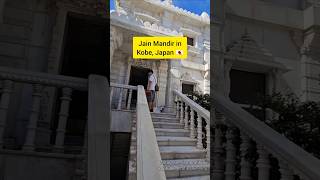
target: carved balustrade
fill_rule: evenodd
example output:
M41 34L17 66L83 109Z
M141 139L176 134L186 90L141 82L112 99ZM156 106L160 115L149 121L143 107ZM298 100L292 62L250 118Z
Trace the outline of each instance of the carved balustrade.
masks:
M214 155L212 163L212 175L215 180L233 180L237 179L244 180L270 180L274 179L289 180L297 179L304 180L316 180L320 179L320 161L309 153L305 151L300 147L290 141L284 136L280 134L244 110L238 105L218 94L212 94L213 100L213 115L211 118L214 143L211 148Z
M136 103L132 101L134 94L137 100L137 86L126 85L122 84L110 83L110 91L111 103L111 107L112 109L121 110L131 110L135 108Z
M180 123L183 124L185 129L190 131L190 137L192 138L196 138L197 140L197 148L202 149L206 149L207 153L207 159L209 162L210 158L210 112L202 107L182 93L176 90L173 91L173 92L175 96L176 106L176 117L180 119Z
M64 152L64 144L66 131L66 127L68 120L70 104L72 100L72 91L88 91L88 80L86 79L44 73L34 72L4 67L0 67L1 92L0 107L0 148L3 149L7 148L4 139L8 121L8 115L10 108L15 108L10 106L12 98L16 98L14 96L15 86L27 85L32 87L32 92L29 94L32 100L29 103L30 113L26 127L25 139L21 149L25 151L37 151L36 141L41 111L42 99L45 91L49 88L53 88L61 92L61 95L55 103L58 103L60 108L57 117L57 128L52 132L54 137L54 142L51 149L55 152ZM17 109L13 110L17 112Z

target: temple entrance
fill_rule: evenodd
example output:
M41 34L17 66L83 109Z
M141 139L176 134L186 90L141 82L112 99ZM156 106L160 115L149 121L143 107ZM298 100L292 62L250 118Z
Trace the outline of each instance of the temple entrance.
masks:
M259 109L252 107L259 104L258 103L262 100L258 99L265 95L266 87L266 79L265 74L261 73L258 73L243 71L232 69L230 72L230 99L234 102L240 104L240 106L255 116L259 119L264 120L265 118L265 113L264 109Z
M151 69L140 67L133 66L131 67L130 76L129 85L135 86L142 85L143 85L146 90L148 83L148 71ZM134 107L136 103L137 99L137 92L135 91L133 91L131 105Z

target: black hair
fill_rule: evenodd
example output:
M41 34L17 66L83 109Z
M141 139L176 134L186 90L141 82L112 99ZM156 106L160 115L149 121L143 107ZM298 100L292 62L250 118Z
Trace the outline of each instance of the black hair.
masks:
M150 71L153 75L153 70L149 69L148 72L149 73Z

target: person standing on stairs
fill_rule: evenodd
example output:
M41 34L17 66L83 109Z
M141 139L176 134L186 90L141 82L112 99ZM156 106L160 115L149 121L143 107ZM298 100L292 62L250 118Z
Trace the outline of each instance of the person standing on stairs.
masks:
M150 69L148 72L148 83L146 92L148 104L150 112L153 112L155 96L155 94L157 83L157 79L153 73L152 69L151 71Z

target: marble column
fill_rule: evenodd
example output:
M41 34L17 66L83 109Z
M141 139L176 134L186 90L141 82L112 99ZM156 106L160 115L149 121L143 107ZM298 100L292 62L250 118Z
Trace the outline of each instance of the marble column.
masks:
M171 86L171 82L172 76L171 72L172 64L171 60L168 60L167 77L166 91L165 100L165 105L164 112L173 112L174 103L173 101L174 97L173 99L173 94Z

